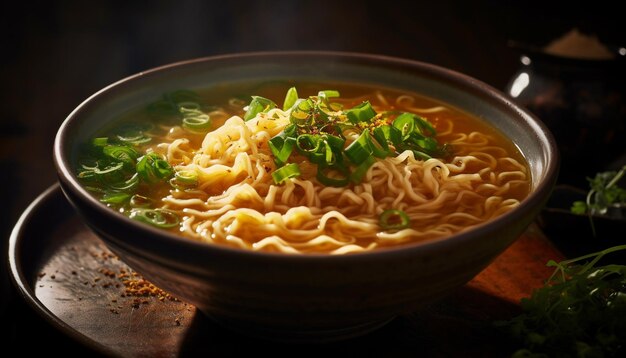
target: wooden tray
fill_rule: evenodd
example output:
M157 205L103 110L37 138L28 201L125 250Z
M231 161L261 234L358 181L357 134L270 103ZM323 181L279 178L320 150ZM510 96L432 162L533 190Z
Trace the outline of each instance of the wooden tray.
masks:
M57 184L37 198L24 213L14 228L10 241L9 258L13 280L26 301L56 328L94 352L117 356L149 356L170 357L186 355L239 355L253 350L255 354L318 356L326 354L347 354L351 356L453 356L476 357L510 355L517 347L492 325L494 320L507 319L519 313L519 300L529 295L533 289L540 287L552 271L544 265L550 259L560 260L562 256L550 243L538 228L534 225L477 277L445 299L420 312L399 317L375 332L352 340L320 345L292 345L265 341L231 332L205 317L190 304L169 298L162 292L145 297L127 293L126 286L139 280L125 264L110 253L105 246L84 224L63 196Z

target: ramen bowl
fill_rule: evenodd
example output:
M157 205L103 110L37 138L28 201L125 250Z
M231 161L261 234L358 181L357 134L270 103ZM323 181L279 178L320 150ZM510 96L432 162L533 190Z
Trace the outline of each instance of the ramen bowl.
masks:
M364 54L321 52L278 52L237 54L191 60L149 70L122 80L101 90L79 105L68 117L58 131L54 147L54 158L61 187L65 195L90 228L127 264L162 289L191 304L216 321L234 330L258 337L284 341L332 341L357 336L378 328L396 316L418 310L443 297L472 279L518 238L539 213L554 186L558 169L558 156L552 136L542 123L496 90L477 80L456 72L429 64L403 59ZM238 82L259 83L284 79L333 83L338 82L360 83L420 93L465 111L488 122L513 141L528 163L531 181L530 193L518 206L488 222L445 238L359 253L339 255L260 252L198 242L136 221L104 205L81 185L75 173L75 163L81 144L91 139L98 129L140 104L146 104L165 93L182 88L203 88Z

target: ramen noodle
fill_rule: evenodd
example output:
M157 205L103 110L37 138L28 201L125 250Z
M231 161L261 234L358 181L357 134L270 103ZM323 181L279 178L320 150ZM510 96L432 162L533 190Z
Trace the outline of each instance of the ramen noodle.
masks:
M528 165L514 144L496 129L481 120L448 105L417 94L382 88L344 84L296 84L275 83L251 88L215 88L203 91L174 91L151 103L120 118L87 143L77 164L77 174L83 185L105 204L129 217L202 242L265 252L341 254L361 252L443 238L482 224L514 208L528 195L530 188Z

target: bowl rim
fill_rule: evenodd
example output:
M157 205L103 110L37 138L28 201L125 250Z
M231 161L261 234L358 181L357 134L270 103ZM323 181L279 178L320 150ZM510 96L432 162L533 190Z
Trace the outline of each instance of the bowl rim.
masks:
M157 240L160 245L176 245L179 250L191 250L201 257L215 255L227 257L290 262L297 263L315 261L345 262L367 258L373 260L386 260L389 256L402 257L410 257L416 250L423 253L437 252L451 245L458 244L473 240L492 232L494 228L504 230L534 208L543 205L548 198L557 178L559 164L559 155L554 138L544 123L531 113L516 104L502 92L477 79L451 69L425 62L410 59L370 53L335 51L261 51L233 53L195 58L171 63L145 70L121 79L97 91L82 102L67 116L56 133L53 149L53 160L61 185L63 191L70 190L99 214L123 225L129 225L135 229L149 234L151 242ZM474 95L496 104L510 112L516 114L526 127L530 127L543 145L545 168L544 179L538 183L527 197L515 208L497 217L468 230L436 239L380 248L369 251L338 255L322 253L288 254L284 253L249 250L222 245L207 244L165 231L131 219L101 203L80 184L73 173L72 166L64 150L69 140L67 131L77 122L86 109L101 98L113 95L117 89L144 77L154 76L166 71L212 62L216 63L255 59L260 60L296 58L311 58L314 57L377 65L385 67L409 68L422 74L432 76L447 84L459 85L472 91Z

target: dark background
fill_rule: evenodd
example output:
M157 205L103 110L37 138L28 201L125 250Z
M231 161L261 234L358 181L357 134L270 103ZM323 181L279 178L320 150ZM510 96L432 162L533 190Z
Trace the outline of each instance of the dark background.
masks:
M0 322L7 323L10 334L1 340L27 347L34 336L58 339L57 349L74 350L73 346L34 314L12 288L6 272L6 245L10 231L23 210L38 194L56 181L51 152L55 133L61 122L79 103L104 86L130 75L157 66L186 59L229 53L272 50L332 50L376 53L429 62L465 73L500 89L504 88L519 66L519 52L507 45L510 40L542 45L575 27L598 36L605 43L624 44L626 30L615 7L596 1L579 8L574 2L508 2L488 0L454 2L449 0L421 1L270 1L101 1L84 1L14 2L0 13L3 54L0 58L0 177L0 242L2 246L0 274Z

